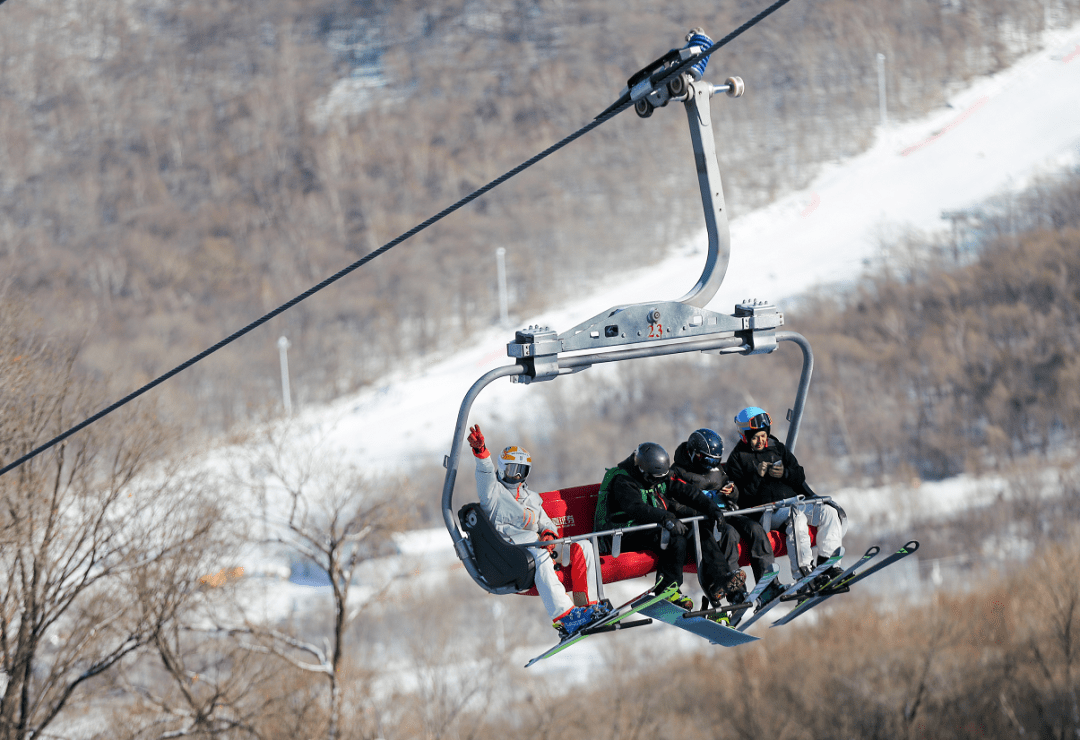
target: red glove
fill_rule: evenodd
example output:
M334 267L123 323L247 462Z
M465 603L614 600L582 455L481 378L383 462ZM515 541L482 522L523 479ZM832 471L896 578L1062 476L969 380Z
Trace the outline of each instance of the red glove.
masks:
M489 453L485 445L485 440L478 424L470 428L470 432L467 439L468 443L472 449L474 456L481 459L487 458Z
M557 539L557 535L549 530L545 530L539 534L539 539L542 541L549 541ZM546 548L548 552L554 554L555 545L551 545Z

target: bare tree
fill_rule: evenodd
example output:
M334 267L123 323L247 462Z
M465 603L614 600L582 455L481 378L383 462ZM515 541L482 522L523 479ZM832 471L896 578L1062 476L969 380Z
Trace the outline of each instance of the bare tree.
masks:
M339 738L347 629L375 599L368 598L360 604L349 602L358 567L383 552L390 534L409 524L409 518L396 503L394 487L380 491L355 468L326 460L337 453L315 446L305 449L297 440L296 429L287 427L270 431L251 459L254 476L247 479L252 491L264 501L274 499L267 507L285 512L283 517L267 516L267 526L273 530L266 539L294 551L326 576L332 593L329 633L321 641L294 634L287 629L252 622L227 629L231 634L241 636L247 649L277 656L300 670L324 675L329 683L329 706L326 735L329 740ZM375 590L376 597L392 583L392 574L379 574L375 577L389 576Z
M239 737L261 738L260 728L273 705L281 699L282 684L277 666L253 654L227 635L214 635L174 622L166 628L155 632L146 657L158 659L152 664L147 659L118 672L118 684L135 702L119 708L114 715L117 725L124 726L126 738Z
M1042 628L1032 630L1028 645L1034 669L1029 679L1041 722L1050 734L1060 737L1080 735L1080 699L1077 688L1077 676L1080 659L1080 587L1075 576L1080 564L1080 539L1075 531L1064 545L1056 544L1050 547L1036 559L1033 570L1038 577L1033 581L1034 601Z
M0 739L13 740L39 736L71 704L87 697L90 683L146 644L177 615L193 582L169 575L208 550L218 517L217 509L207 501L203 480L181 476L179 467L160 460L168 435L147 415L128 414L100 424L0 478L0 664L5 680L0 687ZM0 464L8 462L62 430L97 404L93 385L78 377L74 369L76 356L24 331L9 312L0 313L0 376L3 380L0 408Z

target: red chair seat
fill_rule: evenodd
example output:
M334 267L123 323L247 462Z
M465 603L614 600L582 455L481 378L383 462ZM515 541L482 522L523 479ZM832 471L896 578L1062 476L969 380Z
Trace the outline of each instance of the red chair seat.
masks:
M541 493L545 510L559 529L559 536L575 536L592 533L599 488L599 483ZM656 570L658 557L651 552L623 552L617 557L606 555L601 556L601 576L604 584L644 576ZM787 553L785 537L778 531L769 531L768 535L772 544L774 555L779 558ZM743 566L749 566L749 546L740 540L739 546L739 563ZM562 584L567 585L568 575L566 571L557 571ZM696 563L684 566L684 572L696 573ZM810 527L812 542L816 532L815 528ZM536 587L524 593L536 595Z

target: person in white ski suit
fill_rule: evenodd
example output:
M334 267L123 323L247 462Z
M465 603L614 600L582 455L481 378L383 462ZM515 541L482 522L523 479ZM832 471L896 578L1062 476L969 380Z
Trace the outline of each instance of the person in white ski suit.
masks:
M479 426L471 427L468 440L476 460L476 484L480 504L498 532L516 544L557 539L558 528L543 509L541 496L530 489L524 481L531 466L531 459L526 451L516 446L508 446L499 456L499 471L491 458ZM597 606L596 566L592 548L575 542L548 546L547 550L531 549L535 562L534 584L553 625L570 634L608 611L607 605ZM564 567L568 564L573 601L556 575L556 559Z

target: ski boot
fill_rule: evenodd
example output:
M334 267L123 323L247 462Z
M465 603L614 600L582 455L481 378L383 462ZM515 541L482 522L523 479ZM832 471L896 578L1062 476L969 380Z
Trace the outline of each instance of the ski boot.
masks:
M722 607L724 598L731 607L742 603L748 598L745 586L746 580L745 573L741 570L736 570L728 576L726 582L722 585L721 590L714 594L710 599L714 608ZM711 618L720 623L733 627L737 626L742 616L742 610L720 613Z
M765 605L782 595L790 586L780 583L778 578L770 582L761 593L758 600L756 609L760 610Z
M820 590L830 583L834 579L842 575L844 571L843 568L834 565L815 578L811 583L812 589L816 591Z
M735 606L744 603L748 596L746 588L746 578L745 573L741 570L736 570L731 576L728 582L724 587L724 591L729 605ZM729 613L728 618L728 625L734 628L738 625L741 620L744 610L738 610Z
M569 638L594 621L595 617L595 605L585 607L573 607L553 621L553 626L559 633L561 641Z
M667 598L671 603L688 611L694 611L694 600L692 599L681 591L677 591Z
M814 589L814 585L817 579L815 579L803 585L797 592L796 595L802 598L812 595ZM799 566L798 571L799 575L796 577L800 580L810 575L814 569L812 566Z

